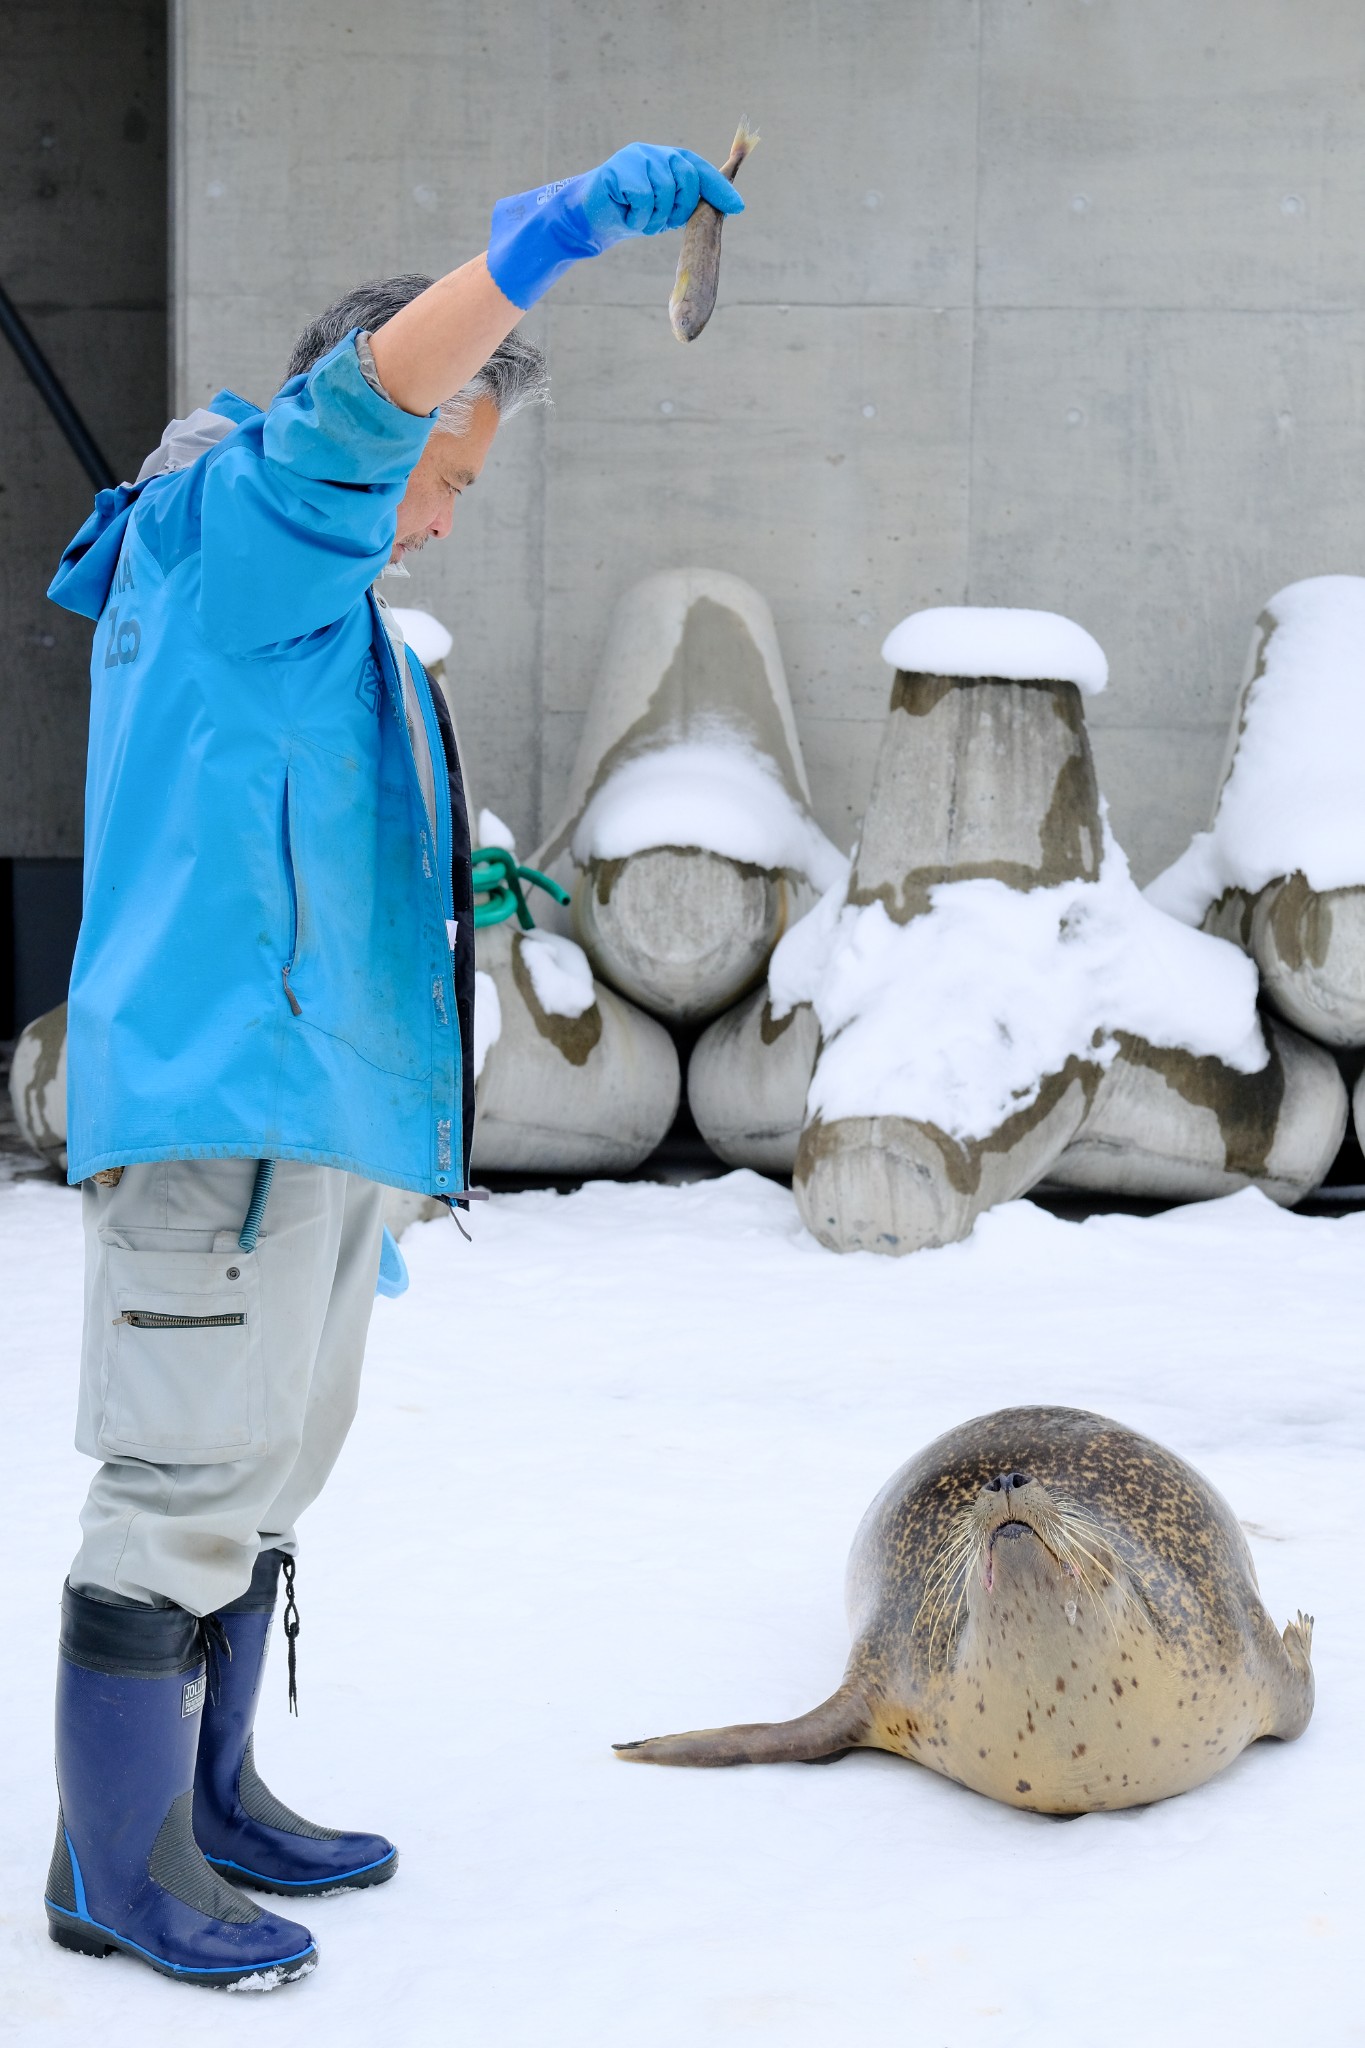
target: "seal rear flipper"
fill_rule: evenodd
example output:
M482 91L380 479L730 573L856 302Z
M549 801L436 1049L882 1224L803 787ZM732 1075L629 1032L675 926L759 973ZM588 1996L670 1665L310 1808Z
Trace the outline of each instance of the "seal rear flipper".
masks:
M1311 1676L1311 1653L1314 1625L1314 1616L1304 1614L1300 1609L1295 1619L1288 1623L1282 1633L1282 1639L1291 1662L1298 1673L1305 1677Z
M1284 1657L1270 1692L1275 1716L1265 1732L1281 1740L1294 1740L1304 1732L1312 1716L1315 1697L1315 1685L1311 1659L1314 1618L1299 1611L1284 1629L1281 1639Z
M788 1721L699 1730L612 1746L624 1760L679 1766L718 1767L750 1763L831 1761L852 1748L867 1746L873 1723L864 1693L846 1682L824 1703L804 1715Z

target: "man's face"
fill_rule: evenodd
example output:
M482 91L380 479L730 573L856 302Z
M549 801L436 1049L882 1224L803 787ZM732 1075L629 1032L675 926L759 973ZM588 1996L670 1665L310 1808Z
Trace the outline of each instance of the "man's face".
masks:
M485 396L474 400L471 418L462 433L434 430L409 480L397 514L396 541L389 561L396 562L421 549L429 539L445 538L451 530L455 499L478 478L501 417L493 401Z

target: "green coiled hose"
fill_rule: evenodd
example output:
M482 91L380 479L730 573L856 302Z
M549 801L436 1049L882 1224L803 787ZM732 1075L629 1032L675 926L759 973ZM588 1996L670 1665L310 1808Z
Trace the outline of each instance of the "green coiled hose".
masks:
M472 854L474 894L484 900L475 902L474 927L482 928L499 923L514 915L523 930L534 929L534 919L527 904L524 884L542 889L563 907L570 902L570 893L546 874L518 862L510 851L501 847L475 848Z

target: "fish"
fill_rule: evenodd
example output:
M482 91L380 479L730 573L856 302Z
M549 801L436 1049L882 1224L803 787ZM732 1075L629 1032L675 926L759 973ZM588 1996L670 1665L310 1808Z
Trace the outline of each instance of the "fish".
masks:
M691 342L703 331L715 307L724 216L706 200L700 200L684 230L674 285L669 304L669 318L674 335L682 342ZM761 138L742 120L737 130L729 157L721 167L721 174L733 183L741 164Z

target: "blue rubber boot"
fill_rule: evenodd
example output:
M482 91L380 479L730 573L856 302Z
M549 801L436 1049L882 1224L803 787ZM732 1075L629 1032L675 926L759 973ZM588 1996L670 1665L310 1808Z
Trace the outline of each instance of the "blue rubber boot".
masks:
M192 1814L195 1762L206 1683L201 1623L180 1608L116 1605L76 1591L64 1588L57 1694L56 1758L60 1811L45 1900L51 1938L62 1947L97 1957L120 1951L171 1977L215 1988L273 1989L314 1969L318 1952L306 1928L261 1910L210 1867L193 1841Z
M249 1590L217 1615L230 1655L219 1658L218 1680L205 1704L195 1783L194 1833L208 1861L233 1882L270 1892L301 1897L364 1888L388 1881L398 1867L398 1850L381 1835L335 1831L304 1820L274 1796L260 1778L255 1765L253 1728L284 1553L273 1549L259 1556Z

